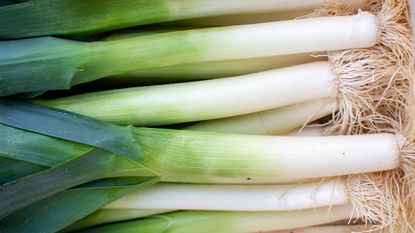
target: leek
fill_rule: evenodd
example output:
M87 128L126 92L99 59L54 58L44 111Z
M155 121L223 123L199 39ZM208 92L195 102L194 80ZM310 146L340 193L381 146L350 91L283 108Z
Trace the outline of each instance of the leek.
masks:
M225 212L215 211L184 211L152 216L147 218L121 223L117 223L90 229L81 232L90 233L108 233L112 232L123 233L140 233L149 232L156 233L160 232L183 233L188 232L209 233L213 232L230 233L259 232L266 231L291 229L297 227L303 227L333 222L348 219L352 216L351 206L334 206L331 208L322 208L285 212L235 212L229 211Z
M393 169L399 166L399 142L395 136L390 134L320 137L282 137L276 136L272 137L252 135L236 135L206 132L162 129L136 128L135 133L146 166L161 175L162 180L174 182L229 183L266 183L297 179L332 176ZM332 164L342 164L334 168ZM298 161L307 161L306 165ZM371 147L371 151L364 150Z
M305 137L253 136L177 130L138 128L134 132L143 165L161 175L163 181L180 182L211 183L270 183L292 181L298 179L332 176L392 169L399 165L399 150L395 136L387 134L352 136L315 137L311 138ZM46 150L52 149L57 144L45 136L39 137L31 142L25 142L21 135L29 138L30 133L21 133L17 130L12 130L10 135L15 134L14 139L22 141L16 146L29 148L34 143ZM19 155L19 159L32 161L39 156L47 157L44 152L36 156L26 153ZM78 154L74 149L69 149L67 155L75 158L85 153ZM55 163L50 164L47 160L35 160L43 166L50 167ZM51 159L59 161L71 161L62 157L48 155ZM307 166L299 161L308 160ZM364 149L374 147L372 151L368 152ZM128 167L124 163L114 165ZM332 164L340 164L333 168ZM24 154L31 157L23 157ZM2 204L6 204L5 200Z
M74 141L89 145L94 145L114 151L111 137L118 135L118 143L129 148L130 153L122 152L129 158L139 162L145 167L161 176L162 181L177 182L210 183L271 183L299 179L342 175L393 169L400 165L400 138L390 134L383 134L344 136L316 137L291 137L230 134L211 132L149 128L118 127L107 125L109 133L101 135L94 127L104 127L105 123L99 124L91 119L44 107L21 102L13 104L1 106L0 122L12 126ZM77 129L71 122L73 117L78 121L85 122L84 128L88 127L91 132L85 135L74 135ZM58 122L63 126L67 127L66 131L59 131L52 127ZM40 145L47 148L47 143L36 143ZM59 122L50 116L59 116ZM50 139L40 137L39 140L49 141ZM306 165L298 161L308 161ZM340 164L334 168L332 164ZM43 120L38 121L41 115Z
M223 169L222 163L208 163L208 166L200 166L201 163L206 164L206 157L200 158L194 155L196 154L203 154L199 152L207 151L204 155L213 155L213 158L219 154L219 147L225 148L224 152L231 155L229 160L239 169L240 161L238 158L234 160L237 156L233 155L247 155L248 159L253 157L252 155L275 155L285 154L294 155L292 158L302 160L305 158L297 155L301 153L304 154L310 151L311 156L316 150L323 154L328 153L339 155L341 150L341 155L348 156L352 153L355 160L358 153L363 153L361 152L355 152L359 148L354 148L349 151L343 152L343 146L348 143L344 142L337 144L332 142L334 139L330 137L322 139L320 138L294 138L297 143L286 143L287 138L281 137L270 137L235 135L215 133L197 132L181 131L157 129L139 128L123 128L129 130L132 134L131 140L124 144L125 147L131 146L123 152L130 152L130 154L123 154L130 159L136 159L141 165L146 166L164 177L167 177L166 181L173 181L177 178L181 180L185 180L182 176L187 176L194 175L197 171L201 171L204 173L199 178L200 173L193 177L199 181L188 181L197 183L201 180L213 177L213 179L207 182L215 182L225 177L224 183L237 183L242 181L233 181L245 176L247 180L251 180L252 178L246 176L246 171L250 172L253 171L252 167L245 166L243 163L241 167L242 172L239 171ZM7 216L7 221L2 222L3 226L13 226L13 217L20 214L21 208L23 208L25 214L21 214L20 216L25 216L35 207L39 207L39 203L35 203L31 206L27 207L26 205L39 199L41 203L45 203L43 201L47 200L68 192L72 192L73 190L58 192L64 189L73 187L75 188L75 193L79 187L74 187L77 184L91 181L95 179L99 179L109 175L132 174L138 175L129 171L119 171L112 173L104 169L104 176L97 175L99 166L95 167L90 165L96 165L96 162L107 162L105 161L95 159L102 157L96 155L103 155L100 150L109 148L105 146L108 141L102 141L98 140L99 143L93 144L97 142L95 139L96 135L92 134L89 138L85 136L81 137L81 143L89 142L89 146L95 146L100 145L99 148L90 150L85 154L80 155L71 160L48 169L45 173L39 172L33 176L28 176L24 174L20 174L24 177L16 182L9 182L4 185L5 188L1 190L6 198L2 204L4 208L0 208L6 215L11 213L13 214ZM395 136L390 134L377 134L356 138L353 139L359 139L358 145L370 147L378 147L382 144L384 147L382 152L375 152L378 154L383 152L384 154L379 158L369 158L373 160L366 160L362 163L370 163L373 165L380 162L385 170L398 167L403 168L404 174L408 176L412 175L413 157L406 155L411 152L406 151L410 148L407 143L402 142L399 135ZM64 139L71 139L74 137L73 130L69 133L50 130L52 126L48 126L47 130L39 129L38 123L37 119L33 119L33 116L29 117L24 116L16 120L6 110L3 115L3 123L44 134L56 137L56 133ZM44 195L40 198L35 195L35 198L31 197L25 193L20 194L16 191L21 187L25 188L26 191L35 186L28 181L32 181L35 183L41 181L43 177L48 177L52 181L58 181L63 178L65 182L61 183L56 182L58 188L53 190L54 187L46 187L40 186L39 190L34 190L33 193L38 194L44 194L41 192L47 192L49 196ZM88 170L93 170L92 175L87 179L82 176L78 176L72 180L68 180L69 175L64 172L68 168L77 167L84 162L88 162L90 154L94 155L95 160L80 170L82 173L83 169ZM292 178L299 179L294 174L286 173L281 167L286 167L286 165L293 165L294 162L281 155L282 160L277 163L270 160L269 165L279 165L277 178L280 179L287 180ZM341 174L359 173L361 168L364 167L370 171L377 171L367 165L364 165L353 163L353 169L351 163L346 163L346 168L342 167L340 173ZM269 182L271 181L266 179L260 180L266 175L275 175L267 172L270 168L265 166L265 169L255 173L254 176L255 182ZM178 155L178 161L186 166L181 174L175 170L178 166L170 161L171 154ZM264 149L262 150L257 150L255 143L261 144L263 148L266 140L260 143L257 143L265 139L272 141L270 152ZM318 172L321 176L323 170L330 167L326 164L317 163L312 160L311 164ZM313 177L317 174L312 172L303 167L300 169L297 167L291 166L295 168L294 172L299 173L304 171L309 176ZM291 147L301 147L301 149L288 150L284 146L280 146L281 142L291 145ZM253 159L250 160L250 165L254 165L256 169L258 164L262 166L261 156L259 156L260 163ZM163 143L167 148L155 148L155 141ZM229 149L226 145L234 143L238 145L238 149ZM25 203L23 203L10 201L8 198L13 198L13 195L19 195L20 199L18 198L14 199ZM35 124L25 123L21 120L26 118L33 120ZM322 147L309 147L306 145L312 142L315 143ZM375 215L382 215L383 213L379 213L379 206L375 206ZM107 183L110 181L104 180L97 180L95 185L102 183ZM333 97L340 98L337 94L342 91L336 90L336 96L329 95L325 97ZM186 162L181 156L181 154L190 155L190 159L186 157ZM338 163L334 160L323 158L328 160L331 165ZM224 146L214 138L218 138L226 143ZM131 147L134 148L137 155L131 154ZM90 188L90 183L80 185L84 187ZM169 214L167 218L171 223L170 215L177 216L174 214ZM342 82L336 82L336 86L342 86ZM324 171L326 175L332 170L329 169ZM120 152L112 150L106 153L113 153ZM138 174L139 176L143 175L144 173L149 174L149 171ZM69 173L75 174L72 169L69 169ZM344 140L346 138L338 137L336 139ZM194 149L196 144L201 149ZM59 177L54 177L55 174L63 175ZM392 181L397 180L397 176L391 179ZM370 203L373 200L369 198L366 200ZM108 200L104 201L94 207L95 208ZM387 97L390 93L383 91ZM90 151L95 152L100 152L96 154L89 153ZM363 193L362 196L366 198L367 193ZM180 146L181 149L177 150L175 146ZM239 172L240 178L234 175ZM335 67L335 71L339 71L339 67ZM378 89L383 89L378 87L382 86L380 85L374 87ZM332 147L340 145L340 147L333 149ZM14 149L6 146L6 149L10 150ZM370 214L364 218L372 218ZM5 175L5 177L10 180L9 175ZM120 150L125 149L119 147L116 149ZM205 148L204 143L209 142ZM374 192L379 191L376 189L371 190ZM371 143L368 143L367 139L370 139ZM21 156L17 152L15 156ZM359 154L361 160L364 157ZM199 168L195 170L192 166ZM338 73L334 71L336 77ZM25 156L30 156L30 154L25 154ZM166 220L165 215L162 219ZM346 76L350 74L347 71ZM72 115L80 118L78 115ZM321 158L321 156L316 156L317 158ZM11 206L16 209L10 209ZM395 211L386 209L386 211ZM366 212L371 210L362 210ZM354 63L350 62L353 67ZM351 140L350 136L347 140ZM249 144L245 142L249 140ZM372 157L370 153L368 157ZM338 174L336 170L334 174ZM224 182L222 180L217 183ZM46 181L46 185L50 185ZM29 202L24 198L28 198ZM57 198L58 200L62 200L61 198ZM54 203L58 203L55 199ZM86 212L90 213L90 209ZM160 227L156 223L156 227ZM243 152L238 151L243 149ZM384 223L383 218L381 223ZM376 81L376 75L374 75L375 79ZM347 145L350 147L351 143ZM352 144L355 145L356 141ZM276 182L276 180L270 182ZM114 182L112 179L110 182ZM46 199L40 199L46 197ZM73 200L71 203L75 203ZM364 150L363 148L359 150ZM17 212L12 212L17 210Z
M138 149L142 164L162 176L162 180L169 181L191 182L254 183L279 182L277 180L297 179L357 173L369 171L378 171L382 165L384 169L397 168L400 164L400 150L398 137L388 134L328 137L301 138L239 135L178 130L139 128L126 128L130 132L134 132L134 139L137 144L135 147L131 141L125 145ZM53 112L59 113L59 111L39 106L12 104L5 102L0 119L2 123L31 130L37 127L45 134L57 136L61 135L68 139L74 137L73 133L64 131L55 131L53 122L39 121L33 114L44 114L48 116ZM86 141L89 145L105 135L97 135L92 136L93 141ZM62 114L82 119L83 117L62 111ZM310 162L305 167L297 162L306 160ZM78 135L83 140L90 140L90 136ZM342 164L334 169L332 164ZM67 124L67 118L59 124ZM27 112L18 116L14 114L21 112ZM114 130L114 132L123 132L123 130ZM224 152L229 156L223 157ZM108 146L108 142L105 142L104 146ZM84 127L92 125L87 123ZM61 121L62 116L58 115ZM163 144L162 149L159 144Z
M331 114L336 111L336 103L331 99L321 100L311 101L303 103L291 105L284 107L238 116L221 119L200 122L187 127L185 129L192 130L232 133L266 135L279 135L288 133L298 127L304 126L307 123Z
M145 190L141 190L133 192L119 199L103 208L105 209L157 209L198 210L220 210L243 211L287 211L314 208L335 205L347 204L349 200L348 188L345 179L333 179L328 181L314 183L300 184L274 185L210 185L188 184L179 184L159 183Z
M240 75L289 66L323 59L323 56L314 56L311 54L293 54L291 55L269 57L263 57L247 59L231 60L186 64L173 66L161 67L150 69L138 70L133 72L111 77L98 81L98 84L112 87L120 85L128 86L135 85L161 83L181 81L187 81L226 77ZM139 36L144 36L153 35L159 33L164 33L187 29L184 27L152 27L151 29L141 30L123 30L119 32L111 34L101 40L109 41L132 38Z
M366 12L361 12L356 15L312 18L268 23L180 31L113 41L83 42L47 37L20 40L4 41L0 43L0 76L0 96L10 95L24 92L41 91L59 89L67 89L74 85L91 81L105 77L123 74L138 70L190 63L240 59L334 50L367 47L373 46L378 41L378 30L376 16Z
M322 6L326 1L324 0L299 0L287 2L284 0L270 0L258 2L254 2L249 0L241 0L224 3L220 0L143 0L139 1L129 0L81 1L83 0L62 0L58 1L50 0L37 0L16 5L6 6L0 10L0 25L4 25L0 29L0 38L5 39L51 35L67 35L83 33L94 33L135 26L168 21L206 16L211 16L233 14L275 12L291 11L295 10L312 9ZM364 8L367 3L366 0L343 1L353 7L360 8ZM62 9L65 9L65 14L62 14Z
M39 103L122 125L132 124L138 126L154 126L221 118L261 111L308 101L336 97L338 93L337 79L331 71L329 63L321 61L240 76L220 79L142 87L104 91L37 102Z

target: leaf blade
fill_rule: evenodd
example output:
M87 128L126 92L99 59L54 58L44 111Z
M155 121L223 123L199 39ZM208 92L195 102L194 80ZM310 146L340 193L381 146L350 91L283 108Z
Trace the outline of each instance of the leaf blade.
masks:
M73 189L64 191L26 207L0 220L0 230L11 233L55 232L92 213L101 207L138 188L145 188L157 182L159 177L147 177L142 179L138 179L136 184L125 186L100 187L85 189Z

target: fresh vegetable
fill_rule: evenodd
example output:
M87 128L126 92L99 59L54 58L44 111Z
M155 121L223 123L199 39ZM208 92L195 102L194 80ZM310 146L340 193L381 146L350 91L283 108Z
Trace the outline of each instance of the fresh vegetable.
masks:
M4 101L1 110L0 123L15 127L77 142L124 154L141 165L161 176L163 181L176 182L219 183L266 183L299 179L342 175L393 169L399 166L400 154L400 138L390 134L385 134L321 137L291 137L229 134L222 133L152 128L143 128L123 127L107 124L74 114L24 102L12 102ZM25 132L18 134L14 133L12 127L10 135L18 135L23 138L27 133L32 137L40 138L35 143L43 149L53 145L47 136ZM108 172L121 172L125 163L109 163ZM90 147L84 147L81 153L75 151L67 152L69 158L73 159L90 151ZM6 142L7 148L31 148L23 144L11 144ZM30 141L16 138L16 143L33 143ZM90 130L89 134L79 135L86 129ZM111 166L121 166L113 171ZM105 173L104 169L95 172ZM334 168L332 164L340 164ZM138 166L137 173L141 171ZM59 123L59 128L54 128ZM63 132L60 127L65 127ZM299 161L307 161L306 164Z
M184 211L152 216L142 219L107 225L83 231L82 232L94 233L96 232L105 233L109 232L130 233L142 233L146 232L159 233L168 231L172 233L181 232L192 232L209 233L213 232L232 233L244 233L275 230L282 230L334 222L336 221L348 219L353 215L350 206L334 206L330 208L320 208L297 211L281 212L238 212L226 211L222 212L216 211Z
M351 16L320 17L258 24L190 30L173 32L113 41L83 42L47 37L6 41L0 42L0 74L1 78L0 83L0 96L12 95L24 92L31 92L61 89L68 89L74 85L99 79L104 77L118 75L139 70L190 63L251 58L343 49L354 48L365 48L375 45L378 39L378 26L375 15L365 12Z
M347 212L349 217L360 217L366 223L374 223L377 230L389 226L391 232L412 232L415 221L413 217L415 185L415 159L414 88L413 49L408 22L407 2L403 0L369 1L367 11L350 17L357 10L330 4L315 12L315 16L349 15L240 26L167 32L94 42L82 42L46 37L0 42L0 82L1 95L24 94L17 97L31 98L47 90L61 89L107 77L121 77L136 72L166 67L173 70L187 65L255 58L327 50L328 61L312 63L231 78L99 92L56 99L38 99L33 102L57 107L123 125L151 126L207 120L214 123L229 120L222 117L259 120L247 115L280 107L279 115L292 111L295 104L307 105L313 101L332 99L331 116L323 132L317 127L317 134L361 134L350 136L309 137L249 135L189 130L178 130L114 125L73 113L13 100L0 100L0 130L7 135L0 142L0 183L0 231L21 233L38 232L56 232L78 221L79 227L129 219L140 215L131 209L122 216L113 217L123 207L143 208L143 193L150 196L147 208L153 208L161 202L173 208L218 209L218 202L223 209L266 208L264 202L259 201L257 206L237 203L239 197L257 198L257 190L277 189L280 198L273 201L275 209L300 209L323 205L326 211L343 207L338 204L352 203ZM306 224L285 219L275 227L274 212L256 212L184 211L152 216L140 220L95 228L90 231L137 231L136 227L143 231L194 232L208 224L207 231L241 232L256 230L279 230L326 222L328 218L319 214L308 217L311 209L287 213L279 212L278 216L305 214ZM278 121L287 128L278 128L282 132L305 124L309 119L301 114L286 121ZM172 198L171 189L180 190L187 202L204 196L204 202L195 205ZM355 36L356 29L326 23L333 19L359 26L361 33ZM64 34L75 39L101 31L87 27L86 31ZM47 2L41 0L4 7L0 10L39 4ZM324 179L317 184L314 178L348 175L335 181ZM160 184L147 191L134 191L148 187L160 180L171 183ZM242 133L271 127L257 124ZM299 32L312 39L295 39L292 32ZM315 29L317 21L322 21L330 30ZM277 185L273 183L296 181L298 186ZM305 72L315 71L312 81L304 79ZM312 203L299 189L315 195ZM362 34L367 40L351 45L349 39L355 42ZM284 79L263 77L274 72ZM172 182L198 183L173 186ZM114 212L97 209L113 206ZM53 91L45 96L64 95ZM224 184L233 185L234 189L223 188ZM84 216L90 216L89 220L79 222ZM361 18L370 19L362 26ZM192 100L182 92L192 93ZM255 184L247 189L241 184ZM217 224L207 221L205 217L215 220ZM93 219L103 213L104 219ZM196 196L199 189L207 192ZM254 221L248 222L246 216L252 217ZM105 96L102 102L96 97ZM56 2L50 2L51 10ZM115 200L125 195L125 199Z
M132 191L135 185L143 183L144 187L155 182L146 168L161 174L163 180L178 181L189 181L188 177L195 182L261 182L261 179L280 179L284 177L291 179L300 172L291 169L281 170L282 158L272 156L272 149L262 155L254 152L255 160L249 160L249 155L258 149L263 150L268 147L261 146L248 150L234 147L235 139L265 137L254 139L251 144L268 141L267 136L219 135L218 139L215 133L139 128L135 129L112 126L76 115L22 102L2 100L1 123L36 132L38 134L4 126L2 132L9 132L7 137L1 137L4 141L2 149L7 158L21 160L51 168L39 172L5 184L0 191L3 217L0 221L0 226L8 232L24 232L28 229L44 232L45 229L60 229L116 199L118 197ZM209 154L214 156L215 150L223 152L223 145L227 146L230 153L235 148L235 157L210 157L203 159L204 155L198 151L204 150L200 142L206 143L207 137L212 145ZM357 137L369 139L373 137L378 152L385 153L388 141L395 143L395 138L390 135L369 135ZM127 157L110 155L112 153L102 153L97 150L84 154L92 149L88 144L98 146L106 150L123 152ZM178 156L177 152L160 154L160 142L167 148L173 145L176 149L188 151ZM80 202L80 198L90 204L67 209L61 205ZM128 132L134 132L133 136L138 144L134 144L130 141ZM199 150L195 150L186 138L190 136ZM77 134L80 128L90 130L87 135ZM81 142L86 145L81 145L74 142L56 139L50 136ZM348 169L341 171L347 173L357 168L352 164ZM121 177L117 180L98 180L107 177ZM345 149L352 149L347 144L335 143ZM49 217L52 212L61 220L57 221ZM396 145L391 145L391 152L396 153ZM317 175L316 170L310 169L310 174ZM142 149L133 154L137 145ZM396 158L390 161L397 167ZM234 143L226 143L226 136ZM324 141L330 141L330 138L318 138ZM303 152L299 151L298 156L306 156ZM39 207L45 205L49 206L47 210ZM284 141L280 146L289 147ZM301 173L306 174L305 170L302 166ZM71 186L73 190L63 191ZM118 194L108 196L112 191ZM129 163L132 158L137 162ZM358 155L360 164L362 155ZM127 183L133 185L128 189ZM131 175L137 178L128 179ZM118 183L119 189L113 186ZM161 140L168 139L165 144ZM372 161L373 157L365 157ZM154 157L153 151L159 156ZM128 142L120 147L122 142ZM301 149L299 146L291 149ZM110 138L117 138L117 142ZM375 162L366 162L370 165ZM385 141L379 141L382 137ZM263 162L259 156L263 156ZM335 172L339 172L338 167Z
M83 33L94 33L135 26L197 17L248 13L279 12L309 9L314 9L324 4L325 0L293 0L288 3L283 0L267 0L253 3L255 2L248 0L241 0L229 2L225 4L220 0L120 0L91 1L73 0L37 0L15 5L4 7L0 9L0 25L3 25L0 30L0 38L5 39L40 36L55 35L67 35ZM352 7L359 8L363 8L367 4L367 0L343 1ZM65 9L65 14L62 13L62 9Z
M176 84L171 84L104 91L37 102L39 103L103 120L125 125L132 124L139 126L153 126L220 118L261 111L297 103L337 96L336 77L330 72L330 65L326 62L315 62L306 64L235 77Z
M244 211L285 211L305 209L346 204L349 202L350 195L348 192L358 187L349 188L345 179L331 179L331 180L312 183L277 185L211 185L189 184L179 184L159 183L145 190L133 192L119 199L103 208L106 209L166 209L189 210L221 210Z

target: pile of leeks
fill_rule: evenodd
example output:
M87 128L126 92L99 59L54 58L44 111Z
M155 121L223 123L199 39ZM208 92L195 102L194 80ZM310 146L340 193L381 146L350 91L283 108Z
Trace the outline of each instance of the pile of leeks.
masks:
M340 133L349 135L327 135L340 112L350 109L345 86L362 87L360 83L343 83L337 72L346 65L334 63L331 55L357 49L368 50L380 43L383 27L378 15L368 10L372 4L406 5L406 1L378 0L301 0L222 1L218 0L47 0L15 1L7 0L0 4L0 232L172 232L286 232L344 232L374 230L394 227L394 223L370 213L378 210L374 203L388 194L369 185L363 174L386 174L409 164L401 134L392 130L351 130ZM351 14L344 15L323 14L319 9L335 9L334 5ZM360 123L359 113L347 114L357 119L341 119L344 124ZM351 59L347 66L360 66L359 62ZM342 221L343 226L322 226L338 222ZM368 203L368 209L362 211L362 202Z

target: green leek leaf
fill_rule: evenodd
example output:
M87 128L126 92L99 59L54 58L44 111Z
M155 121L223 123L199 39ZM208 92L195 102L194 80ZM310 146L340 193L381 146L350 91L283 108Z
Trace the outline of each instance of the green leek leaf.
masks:
M156 175L140 163L140 154L133 134L129 127L120 127L78 115L32 104L23 101L5 100L0 100L0 130L5 134L0 139L0 157L5 161L11 161L32 164L38 168L33 171L33 167L21 167L20 175L14 176L18 179L10 181L14 175L0 173L0 177L6 182L0 188L0 217L13 216L38 203L59 194L63 191L75 187L89 188L81 185L89 182L110 177L129 177L134 182L144 179L159 179ZM86 214L67 222L65 226L102 207L102 205L96 208L90 208ZM113 182L102 180L93 187L98 185L103 187L114 186Z
M24 208L0 220L0 231L11 233L27 233L40 232L44 233L55 232L88 215L103 206L138 188L145 188L159 181L157 177L145 177L139 178L135 177L134 180L128 179L128 182L122 182L122 179L116 179L112 184L102 185L91 185L88 187L80 187L64 191L42 200Z
M112 152L118 154L126 156L133 160L139 161L139 145L136 143L130 127L122 127L69 112L54 109L43 106L33 104L29 102L14 100L10 100L0 99L0 123L29 131L47 135L101 148Z
M146 173L144 167L137 166L132 162L110 152L95 148L86 154L47 170L28 176L13 181L0 186L0 217L3 217L12 213L17 210L42 199L80 184L107 177L120 176L130 176L135 175L139 176L152 174Z
M153 215L162 213L171 212L170 210L158 210L136 209L101 209L74 223L63 230L63 232L71 232L77 230L84 229L93 226L99 225L116 222L131 220L145 217Z
M8 158L3 157L2 158L0 154L0 185L19 178L22 177L35 173L39 172L47 168L47 167L35 164Z

